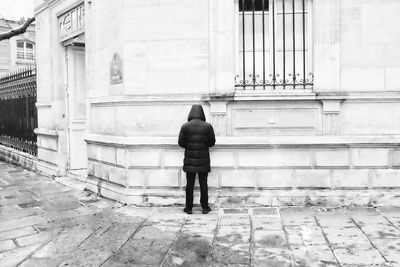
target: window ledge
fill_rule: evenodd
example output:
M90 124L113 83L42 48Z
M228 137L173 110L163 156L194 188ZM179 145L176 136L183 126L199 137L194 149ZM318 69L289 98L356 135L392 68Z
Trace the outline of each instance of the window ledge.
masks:
M239 89L235 89L234 100L316 100L316 93L313 92L312 89L274 89L268 89L264 90L256 89L255 90L251 89L245 89L247 90Z

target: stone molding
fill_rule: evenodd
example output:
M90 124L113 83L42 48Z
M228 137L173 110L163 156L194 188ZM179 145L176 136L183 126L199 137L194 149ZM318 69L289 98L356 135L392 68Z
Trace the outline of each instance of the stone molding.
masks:
M163 95L159 94L157 95L139 95L117 96L108 96L92 98L88 99L91 106L112 106L135 105L140 105L157 103L158 104L170 105L172 101L172 103L184 103L182 104L188 103L192 104L201 102L207 100L205 96L200 94L196 95L190 94L181 94L177 95L173 94L167 94Z
M45 128L37 128L33 130L36 135L42 135L54 137L58 137L58 135L59 135L57 130L53 130Z
M340 146L371 147L389 146L397 147L400 142L400 135L345 135L347 136L341 135L332 136L329 135L325 136L280 136L258 137L253 136L247 137L237 137L229 136L217 138L216 147L254 147L258 148L274 146L322 146ZM178 147L177 141L177 137L163 137L157 136L143 137L139 136L133 137L116 136L96 134L85 134L84 138L88 144L101 144L106 146L127 147Z
M228 102L226 101L210 101L209 104L210 104L211 124L213 125L215 133L218 136L226 136L227 132L227 112L226 107Z
M52 103L42 102L36 102L35 105L37 108L38 109L47 109L52 108Z
M340 107L342 100L321 100L323 104L323 135L339 135L340 133Z

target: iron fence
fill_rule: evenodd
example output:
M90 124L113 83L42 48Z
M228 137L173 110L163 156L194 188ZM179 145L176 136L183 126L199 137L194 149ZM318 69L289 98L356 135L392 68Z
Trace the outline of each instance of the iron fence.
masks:
M309 28L310 18L310 13L308 5L311 0L239 0L239 51L240 55L239 60L239 70L235 77L235 84L237 88L246 89L264 89L268 88L277 89L296 89L301 88L303 89L312 88L313 82L313 74L311 71L311 56Z
M37 111L35 106L36 100L36 70L33 68L27 68L6 75L0 78L0 144L34 155L37 155L37 138L33 131L37 126Z

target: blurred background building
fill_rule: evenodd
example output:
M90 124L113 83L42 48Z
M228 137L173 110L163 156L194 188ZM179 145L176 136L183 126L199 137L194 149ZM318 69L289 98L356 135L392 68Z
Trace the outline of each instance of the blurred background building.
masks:
M18 35L13 37L8 40L0 41L0 76L19 69L29 67L35 67L35 25L34 23L29 26L24 34ZM22 18L17 21L6 19L0 19L0 32L4 32L8 31L13 28L20 26L26 20Z

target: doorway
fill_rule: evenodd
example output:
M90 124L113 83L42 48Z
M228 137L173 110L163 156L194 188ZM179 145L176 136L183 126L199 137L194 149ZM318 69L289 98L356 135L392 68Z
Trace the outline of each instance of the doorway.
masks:
M73 174L78 175L83 175L87 168L87 146L83 136L86 127L87 113L86 103L85 68L85 46L70 46L72 45L66 47L67 51L67 101L68 123L68 144L69 158L68 171Z

